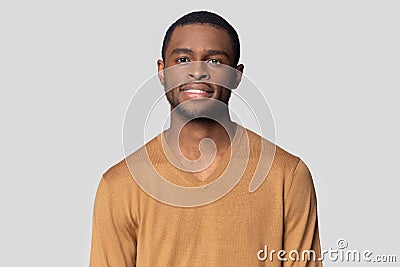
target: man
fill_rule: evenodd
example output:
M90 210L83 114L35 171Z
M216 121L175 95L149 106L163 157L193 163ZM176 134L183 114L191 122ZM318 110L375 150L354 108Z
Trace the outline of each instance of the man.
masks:
M229 115L228 103L232 90L239 84L244 67L239 61L240 49L238 35L232 26L220 16L210 12L201 11L187 14L171 25L165 36L162 49L162 60L157 61L160 80L165 89L167 98L171 106L171 127L150 141L144 146L108 170L101 179L96 196L93 219L93 230L90 267L162 266L322 266L321 262L314 259L320 256L316 201L316 197L310 172L301 160L232 121ZM307 251L310 259L301 256Z

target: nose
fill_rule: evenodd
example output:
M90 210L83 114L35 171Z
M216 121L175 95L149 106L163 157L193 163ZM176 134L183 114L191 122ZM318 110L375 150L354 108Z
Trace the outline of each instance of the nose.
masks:
M192 62L190 65L188 72L188 75L190 79L197 80L208 80L210 77L210 75L205 64L207 63L203 62Z

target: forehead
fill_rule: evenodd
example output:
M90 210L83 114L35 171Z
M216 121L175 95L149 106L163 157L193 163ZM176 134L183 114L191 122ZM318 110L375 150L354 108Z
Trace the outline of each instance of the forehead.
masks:
M166 54L176 48L187 48L198 52L210 50L225 50L233 59L233 51L231 42L230 37L228 33L225 29L212 26L208 24L188 24L190 25L179 26L175 28L171 37L170 41L166 50Z

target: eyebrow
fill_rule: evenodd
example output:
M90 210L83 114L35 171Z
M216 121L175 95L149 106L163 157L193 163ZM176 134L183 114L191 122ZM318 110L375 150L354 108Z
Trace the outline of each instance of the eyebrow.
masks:
M188 54L193 55L194 53L194 51L190 49L186 48L176 48L172 50L171 55L178 54ZM207 50L206 52L206 56L224 55L225 56L228 58L230 58L229 54L226 51L222 50Z

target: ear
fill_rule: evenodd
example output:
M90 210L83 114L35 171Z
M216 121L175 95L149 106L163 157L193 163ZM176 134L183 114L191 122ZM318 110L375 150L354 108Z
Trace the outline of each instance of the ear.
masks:
M165 86L164 85L164 78L165 80L164 74L164 70L165 66L163 61L160 59L158 60L157 61L158 75L161 85Z
M232 89L236 89L238 87L241 80L244 69L244 65L242 64L238 64L240 65L237 65L235 69L238 70L235 73L234 81Z

